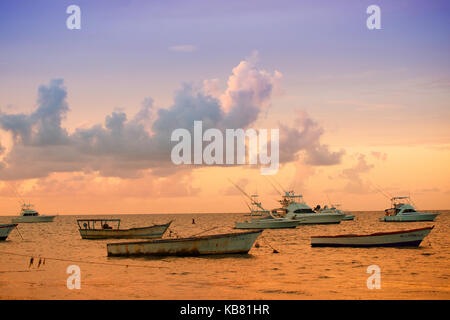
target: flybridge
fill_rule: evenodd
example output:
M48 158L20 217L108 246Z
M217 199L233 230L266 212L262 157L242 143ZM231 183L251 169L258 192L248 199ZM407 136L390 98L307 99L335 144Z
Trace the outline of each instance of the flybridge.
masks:
M225 129L225 162L224 159L224 138L221 130L214 128L207 129L203 134L203 126L202 121L194 121L193 136L193 144L191 134L187 129L180 128L173 131L170 140L180 142L172 148L171 157L172 162L177 165L183 164L210 165L232 165L236 164L241 165L247 164L254 165L267 165L269 166L260 168L261 174L266 175L276 174L279 166L279 129L270 129L270 157L268 154L268 129L262 129L257 130L249 128L245 131L242 129ZM246 164L246 145L248 148L248 161ZM203 148L203 142L210 142L210 143ZM192 160L192 144L194 149ZM248 144L246 144L246 138L248 138Z

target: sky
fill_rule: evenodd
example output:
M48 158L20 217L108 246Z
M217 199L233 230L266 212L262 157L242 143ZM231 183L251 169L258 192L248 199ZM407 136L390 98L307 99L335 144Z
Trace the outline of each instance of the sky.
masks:
M249 193L258 193L265 208L277 207L280 196L256 166L245 165L223 166L193 165L176 166L170 159L172 131L177 128L192 130L193 121L202 120L207 128L280 129L280 169L272 178L286 190L292 189L303 195L308 204L340 203L345 210L383 210L391 204L379 189L390 195L411 195L419 210L441 210L450 208L450 59L449 1L248 1L48 1L4 0L0 5L0 215L17 215L20 208L19 197L34 204L41 213L82 214L244 212L247 208L242 197L228 180L233 180ZM66 8L74 4L81 8L81 30L68 30ZM380 7L381 29L369 30L366 25L367 7L374 4Z

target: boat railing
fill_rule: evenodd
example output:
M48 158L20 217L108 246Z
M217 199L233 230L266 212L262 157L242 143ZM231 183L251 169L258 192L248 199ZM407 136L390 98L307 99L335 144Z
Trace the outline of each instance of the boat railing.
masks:
M78 219L77 222L79 229L92 230L109 230L113 229L117 230L120 229L120 219Z

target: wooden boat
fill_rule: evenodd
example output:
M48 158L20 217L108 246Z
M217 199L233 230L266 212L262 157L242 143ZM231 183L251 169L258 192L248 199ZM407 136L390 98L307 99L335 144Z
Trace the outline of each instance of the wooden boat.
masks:
M365 235L354 235L354 234L330 236L311 236L311 246L314 247L398 247L405 246L418 247L422 241L430 232L435 227L433 226L423 228L391 232L376 233Z
M17 224L0 224L0 240L6 240L10 232L16 227L17 227Z
M49 222L53 222L55 216L44 215L40 215L38 211L34 210L32 204L23 204L21 209L20 216L17 217L12 219L13 224L14 223L34 223Z
M120 219L77 219L80 234L83 239L150 239L161 238L168 228L172 221L166 224L135 228L124 229L120 229Z
M107 248L108 256L143 256L147 255L164 256L192 256L203 255L248 253L256 240L263 230L256 230L246 232L210 235L186 238L168 239L155 240L139 242L113 243L107 244Z

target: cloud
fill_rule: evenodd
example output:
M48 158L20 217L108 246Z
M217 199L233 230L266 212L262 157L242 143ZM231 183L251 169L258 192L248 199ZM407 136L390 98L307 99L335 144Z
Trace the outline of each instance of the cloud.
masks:
M190 53L191 52L197 51L197 47L193 45L175 45L177 46L172 46L168 48L169 51L178 52Z
M320 139L324 132L323 128L319 126L317 122L310 118L306 112L298 112L297 117L294 122L296 124L292 127L279 123L280 133L280 162L284 163L296 160L301 156L297 153L300 151L304 151L304 160L306 164L322 166L323 165L334 165L340 163L345 151L341 149L339 152L333 152L329 150L329 146L320 143Z
M228 80L228 85L222 94L218 94L218 80L206 81L204 88L196 88L190 84L185 84L175 92L172 106L167 109L156 109L152 98L146 98L143 102L140 110L132 117L119 109L106 116L103 123L85 127L78 127L71 134L61 125L70 110L66 101L67 92L62 79L51 80L49 84L40 86L38 90L37 109L29 114L12 114L0 112L0 129L10 132L13 138L13 145L0 161L0 179L11 180L48 177L52 172L97 172L103 177L140 178L149 169L153 175L166 176L179 172L187 172L193 168L188 166L174 166L169 155L174 144L170 141L172 130L183 128L193 131L193 121L203 120L203 130L210 128L226 129L247 128L257 120L262 111L270 105L271 99L282 77L280 72L270 73L255 66L256 52L252 57L239 63L233 70ZM319 143L323 130L319 125L305 114L300 114L293 128L280 124L280 149L281 160L285 162L298 160L298 151L306 151L305 162L310 165L332 165L340 162L343 151L331 152L328 146Z
M186 197L195 196L200 193L200 188L194 187L192 173L184 171L185 172L177 172L167 177L157 177L146 174L137 179L129 180L119 180L116 178L104 177L100 177L95 173L77 173L73 174L65 173L53 174L47 177L40 178L33 181L33 183L26 182L16 184L15 187L23 198L35 197L38 198L56 197L60 198L77 196L75 197L87 196L90 200L88 201L101 202L106 200L110 203L112 197L123 199L130 198L143 198L176 197ZM0 184L0 197L8 197L15 196L11 189L4 183Z
M359 100L333 100L328 102L329 104L336 105L352 106L355 107L355 110L360 111L367 111L390 110L403 109L404 105L397 104L393 103L375 103L367 102Z
M367 163L365 154L357 154L357 163L352 167L342 170L341 177L348 181L343 191L350 193L354 193L359 194L364 193L368 193L372 191L369 182L363 180L363 175L371 171L375 166Z
M378 160L385 161L387 160L387 153L377 152L373 151L372 153L371 151L371 155Z

